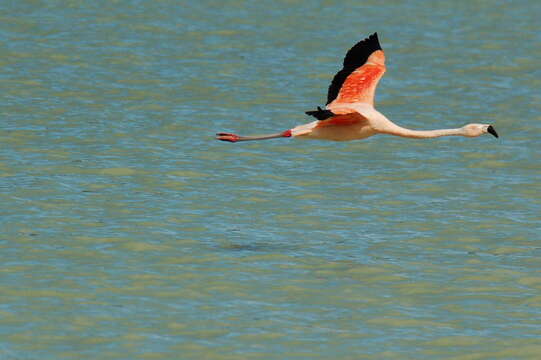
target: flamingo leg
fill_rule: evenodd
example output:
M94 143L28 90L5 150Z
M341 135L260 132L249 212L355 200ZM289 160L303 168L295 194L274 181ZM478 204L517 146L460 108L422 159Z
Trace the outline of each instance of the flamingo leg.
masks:
M290 129L280 133L264 135L256 136L241 136L236 134L228 133L220 133L216 134L216 139L218 140L232 142L245 141L262 140L285 137L291 137L292 135Z

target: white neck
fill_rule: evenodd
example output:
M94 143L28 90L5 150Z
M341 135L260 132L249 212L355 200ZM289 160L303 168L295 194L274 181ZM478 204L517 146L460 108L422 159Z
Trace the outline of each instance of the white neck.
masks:
M466 134L462 128L447 129L427 130L413 130L401 127L397 125L386 119L387 121L379 123L375 130L379 133L389 134L392 135L410 138L433 138L445 136L465 136Z

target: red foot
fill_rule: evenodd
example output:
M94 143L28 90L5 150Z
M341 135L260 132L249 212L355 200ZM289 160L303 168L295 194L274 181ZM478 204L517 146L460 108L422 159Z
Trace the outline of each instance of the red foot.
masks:
M283 132L282 135L284 137L291 137L292 135L292 134L291 130L287 130Z
M240 137L238 135L229 133L219 133L217 134L216 135L216 139L219 140L224 141L233 142L233 143L238 141Z

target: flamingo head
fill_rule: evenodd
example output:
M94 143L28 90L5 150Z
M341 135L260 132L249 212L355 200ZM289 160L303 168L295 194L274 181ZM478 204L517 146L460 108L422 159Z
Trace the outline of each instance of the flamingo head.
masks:
M469 124L462 127L462 129L465 137L477 137L487 133L489 133L495 137L498 138L499 136L492 125L488 124Z

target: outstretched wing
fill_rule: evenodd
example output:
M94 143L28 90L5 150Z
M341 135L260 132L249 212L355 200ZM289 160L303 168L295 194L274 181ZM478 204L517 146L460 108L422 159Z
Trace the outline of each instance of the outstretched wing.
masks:
M377 32L367 38L359 42L348 51L344 59L343 67L334 77L328 90L327 105L331 104L344 103L363 102L373 105L376 86L383 75L385 71L385 57L378 40Z

